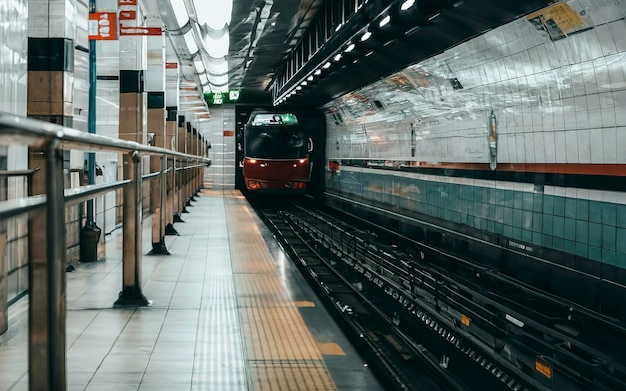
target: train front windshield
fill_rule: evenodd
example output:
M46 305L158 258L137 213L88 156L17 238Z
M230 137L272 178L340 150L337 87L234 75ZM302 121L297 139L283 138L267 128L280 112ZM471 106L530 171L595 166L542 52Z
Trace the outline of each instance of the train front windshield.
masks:
M245 144L246 142L245 154L247 158L276 159L295 159L304 158L307 153L307 138L306 134L299 125L296 117L292 114L269 114L265 113L254 116L246 127L245 136Z

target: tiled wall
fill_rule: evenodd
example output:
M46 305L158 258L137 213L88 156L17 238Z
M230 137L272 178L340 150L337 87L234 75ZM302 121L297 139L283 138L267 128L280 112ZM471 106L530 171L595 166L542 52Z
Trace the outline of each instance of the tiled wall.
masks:
M531 246L535 245L577 255L581 257L626 269L626 193L546 186L538 189L532 184L462 178L442 177L354 167L341 167L340 174L327 173L326 188L332 190L395 206L480 230L495 233Z
M559 39L525 16L405 69L380 81L337 99L326 106L328 130L327 157L336 159L373 158L435 162L489 162L488 133L490 112L495 114L497 129L497 161L505 163L626 163L626 84L626 6L623 1L605 0L575 0L566 2L568 7L555 17L567 17L572 20L565 36Z
M212 160L211 167L206 171L208 180L214 188L234 188L235 184L235 136L224 136L224 131L235 131L235 109L233 105L225 105L221 106L211 106L210 110L212 117L210 121L202 123L200 131L212 145L209 151L209 158Z
M535 15L525 16L333 101L326 106L327 130L326 154L329 160L357 159L370 160L469 163L489 163L490 157L488 134L492 110L495 117L498 163L551 163L574 164L626 164L626 2L611 0L573 0L558 4ZM626 269L626 193L528 184L503 181L490 181L341 166L340 175L327 172L327 188L414 211L453 223L496 234L533 246L539 246ZM560 19L559 29L549 30L534 17L540 14L547 18Z
M0 1L0 111L25 116L26 112L27 72L28 0ZM1 229L6 230L8 242L5 255L8 275L7 283L8 293L7 299L11 300L28 288L27 247L27 224L25 218L17 218L6 222ZM27 168L26 147L13 145L2 149L2 153L6 158L6 166L2 169L19 170ZM26 182L24 178L11 178L7 180L6 194L2 194L1 199L12 199L21 197L26 194Z

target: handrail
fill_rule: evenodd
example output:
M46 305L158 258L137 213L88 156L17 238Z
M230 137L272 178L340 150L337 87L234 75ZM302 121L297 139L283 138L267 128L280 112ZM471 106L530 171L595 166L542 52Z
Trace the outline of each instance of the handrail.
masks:
M45 206L46 204L46 195L40 195L38 196L31 196L26 198L14 199L9 200L0 202L0 220L19 216L25 213L36 210Z
M20 144L43 149L42 166L46 174L39 177L32 175L40 169L0 171L0 177L27 176L28 196L0 202L0 219L7 219L40 210L37 220L29 219L29 246L38 251L29 251L29 269L31 273L29 311L44 315L45 320L29 323L29 349L34 349L35 354L29 355L29 389L50 391L66 389L65 286L66 247L65 208L114 190L122 188L123 245L122 250L122 288L113 307L146 306L151 302L141 292L142 226L143 179L161 177L160 183L148 190L159 196L154 205L152 247L161 250L160 254L168 254L163 239L169 216L185 212L185 208L201 187L202 169L212 163L208 158L80 131L33 119L0 112L0 145ZM121 152L120 161L124 179L113 182L64 189L65 170L62 149ZM80 231L81 261L84 249L86 261L97 260L91 244L98 242L99 230L90 222ZM150 155L160 157L160 170L143 176L144 157ZM186 147L199 154L204 150L199 143L199 134L186 140ZM39 180L45 194L32 196L33 179ZM34 376L35 370L48 376Z
M100 195L124 186L132 182L129 180L116 181L116 182L93 185L82 186L77 188L65 189L64 192L65 205L70 206L92 198L95 196Z
M137 151L152 155L165 155L210 163L210 159L174 151L163 148L144 145L136 142L118 139L96 134L92 134L58 125L37 120L0 112L0 144L15 144L20 143L32 146L44 147L51 140L56 139L61 143L61 147L83 147L85 151L111 151L128 152Z
M36 169L24 170L0 170L0 177L10 177L25 176L29 176L35 173L41 169L39 168L34 168Z

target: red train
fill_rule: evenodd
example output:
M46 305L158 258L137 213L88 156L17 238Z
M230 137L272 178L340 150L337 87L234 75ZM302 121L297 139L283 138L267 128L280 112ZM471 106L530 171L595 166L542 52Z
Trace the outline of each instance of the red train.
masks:
M305 192L311 177L311 153L313 149L313 142L302 125L295 114L280 112L255 112L251 114L244 131L244 146L243 175L246 189L250 191L270 191Z

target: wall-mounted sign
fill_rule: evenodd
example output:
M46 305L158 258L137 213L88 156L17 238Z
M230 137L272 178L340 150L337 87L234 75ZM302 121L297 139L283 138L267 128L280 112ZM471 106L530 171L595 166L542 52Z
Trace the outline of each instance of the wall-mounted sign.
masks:
M117 40L117 33L116 12L97 12L95 13L89 13L89 19L88 26L89 40Z

